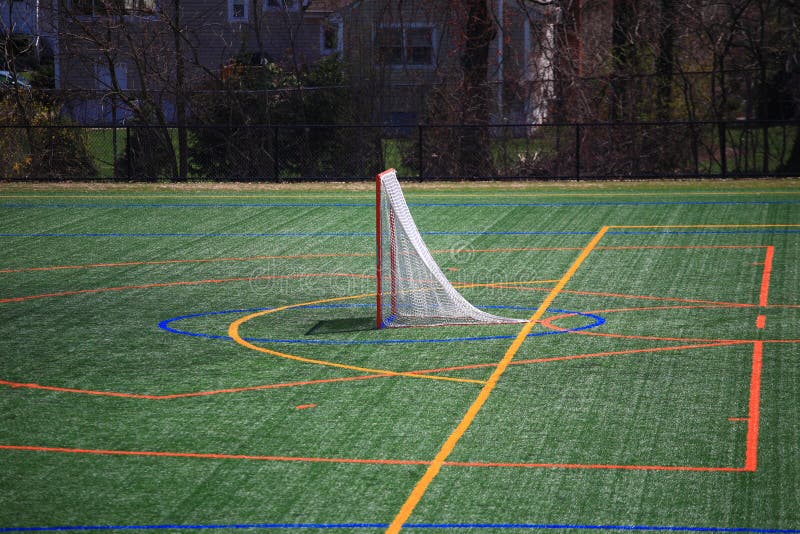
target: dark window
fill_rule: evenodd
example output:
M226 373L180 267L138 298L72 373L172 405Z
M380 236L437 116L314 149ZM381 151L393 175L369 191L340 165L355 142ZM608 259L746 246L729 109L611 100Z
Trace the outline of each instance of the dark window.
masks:
M406 60L409 64L416 65L433 65L433 33L431 28L410 28L406 30Z
M376 40L380 62L387 65L433 66L435 61L433 44L434 32L431 27L410 27L406 28L394 27L380 27L376 36Z

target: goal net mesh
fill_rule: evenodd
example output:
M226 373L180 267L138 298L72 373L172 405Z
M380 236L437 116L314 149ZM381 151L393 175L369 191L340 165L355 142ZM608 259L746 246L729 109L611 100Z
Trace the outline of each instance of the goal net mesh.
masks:
M390 169L378 175L376 187L378 267L378 328L397 327L523 323L524 319L507 318L487 313L470 304L449 282L432 256L421 236L411 215L394 170Z

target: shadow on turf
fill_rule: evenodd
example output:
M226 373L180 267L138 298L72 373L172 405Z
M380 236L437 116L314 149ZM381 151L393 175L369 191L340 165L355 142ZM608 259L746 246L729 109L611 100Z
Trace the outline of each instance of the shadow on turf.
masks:
M360 317L356 318L348 318L324 320L319 321L310 329L304 335L320 335L364 331L376 330L375 321L375 317Z

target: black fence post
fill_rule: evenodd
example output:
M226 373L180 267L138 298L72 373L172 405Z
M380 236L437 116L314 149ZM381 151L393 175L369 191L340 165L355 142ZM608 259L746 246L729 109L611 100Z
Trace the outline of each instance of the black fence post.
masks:
M576 180L580 180L580 170L581 162L580 158L581 148L581 127L580 123L576 123L575 127L576 127L575 131L576 135L575 140L575 176Z
M727 135L726 130L726 125L723 119L722 121L719 122L719 131L720 153L720 162L721 168L720 170L722 178L727 176L727 146L726 139Z
M423 125L419 124L418 127L418 178L421 182L423 178Z
M132 180L133 171L133 166L131 148L131 128L129 124L126 124L126 136L125 147L126 157L127 177L128 181Z
M273 138L273 149L274 177L275 183L279 181L280 172L279 151L279 127L275 126L273 130L274 133Z

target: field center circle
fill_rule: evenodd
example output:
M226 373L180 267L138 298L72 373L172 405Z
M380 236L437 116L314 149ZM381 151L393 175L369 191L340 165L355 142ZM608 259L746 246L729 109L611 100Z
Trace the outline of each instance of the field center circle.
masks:
M354 340L335 340L312 338L242 338L250 343L271 343L325 345L364 345L430 343L444 343L509 339L513 339L516 335L489 335L461 337L408 339ZM219 315L265 312L275 312L284 310L289 308L285 307L280 309L272 308L238 309L203 312L174 317L161 321L158 326L163 330L175 334L210 339L233 340L230 336L199 332L175 328L173 324L182 321L197 318ZM559 318L580 316L591 320L587 324L566 329L556 329L528 334L528 337L539 337L549 335L557 335L591 329L601 326L605 323L605 319L599 315L575 311L555 309L547 309L551 313L557 313ZM335 304L303 304L292 306L291 309L374 308L376 304L339 303ZM534 307L494 305L479 307L484 309L501 310L535 311Z

